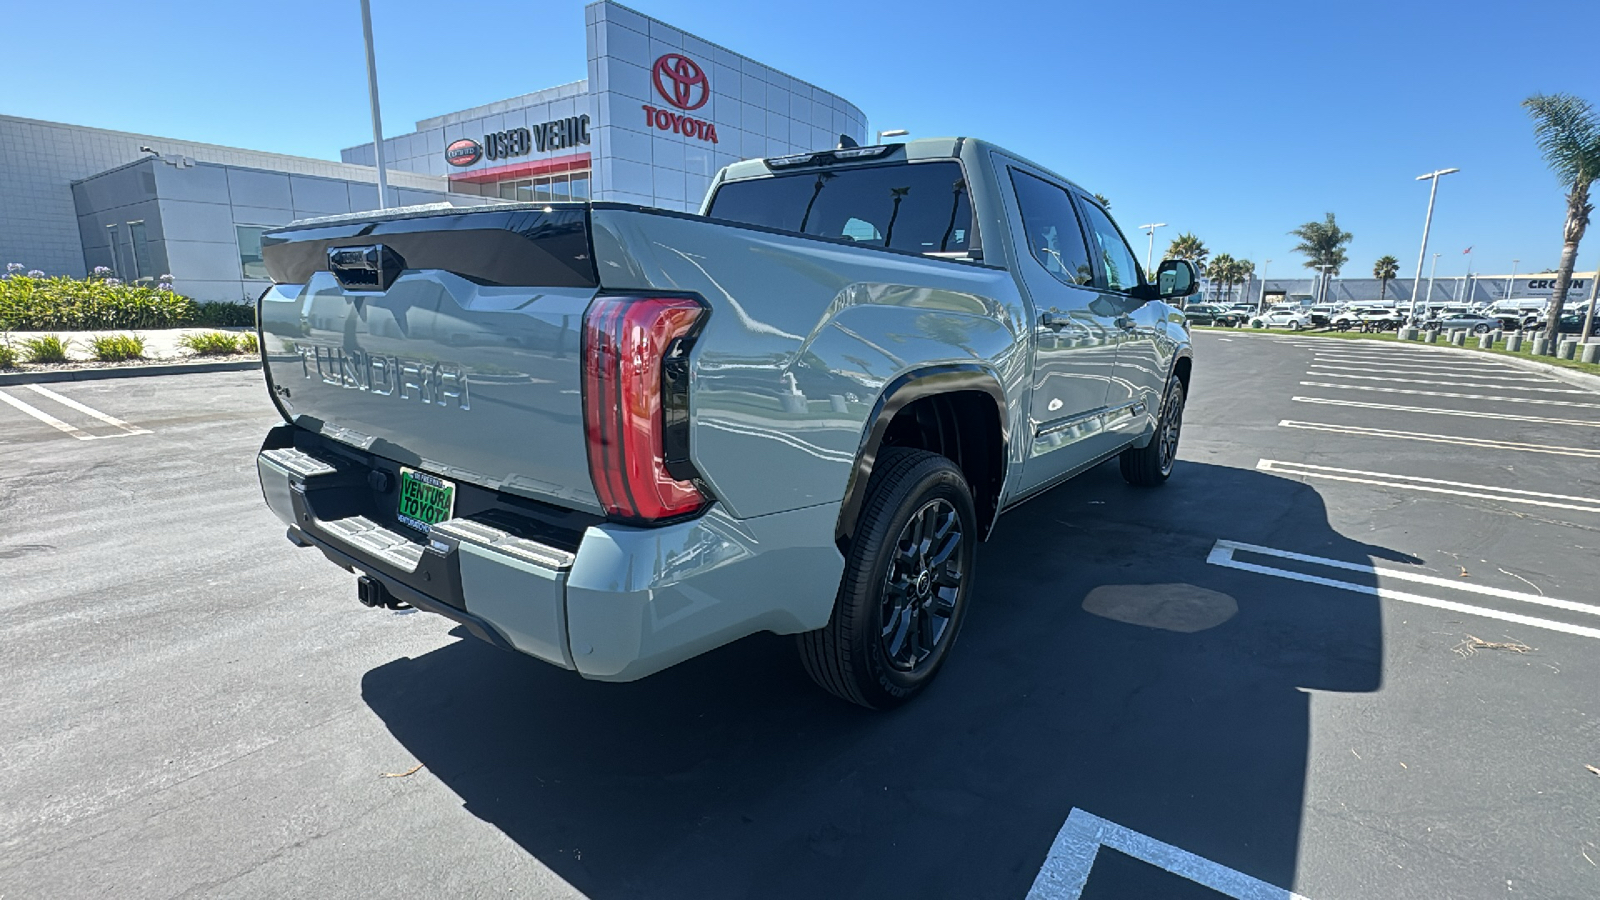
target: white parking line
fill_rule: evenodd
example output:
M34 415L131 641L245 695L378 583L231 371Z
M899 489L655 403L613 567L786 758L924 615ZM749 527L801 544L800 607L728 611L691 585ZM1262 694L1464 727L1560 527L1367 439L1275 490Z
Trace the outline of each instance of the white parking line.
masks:
M1412 476L1313 465L1274 460L1262 459L1256 464L1259 471L1417 491L1589 512L1600 513L1600 499L1585 498Z
M1337 364L1312 361L1307 366L1313 369L1331 369L1340 371L1369 372L1393 374L1440 375L1456 373L1464 374L1474 377L1488 377L1508 381L1553 382L1558 380L1544 376L1528 374L1516 374L1516 370L1479 370L1464 372L1456 366L1429 366L1400 363Z
M130 434L151 434L149 430L137 427L64 396L36 384L27 384L29 389L39 394L92 417L100 421L114 426Z
M1209 564L1313 584L1471 615L1600 640L1600 629L1477 606L1371 585L1348 582L1290 570L1238 561L1233 554L1241 552L1278 558L1381 577L1427 584L1433 586L1600 616L1600 608L1538 595L1503 590L1359 563L1352 563L1226 540L1217 540L1206 560Z
M1455 367L1465 367L1513 369L1518 367L1491 358L1473 359L1457 359L1453 357L1444 358L1419 354L1409 354L1387 353L1382 354L1315 351L1312 355L1318 359L1349 360L1362 360L1380 362L1416 363L1420 365L1435 365Z
M1277 887L1228 867L1081 810L1074 807L1058 833L1027 896L1027 900L1077 900L1083 892L1100 848L1104 846L1204 886L1225 896L1239 900L1309 900L1302 895Z
M85 441L123 437L153 433L148 430L129 425L105 414L35 385L26 385L32 390L95 418L121 428L121 433L101 435L90 434L4 392L0 392L0 400L37 420L77 439Z
M1593 403L1535 398L1515 397L1420 390L1414 390L1376 386L1302 381L1301 386L1398 394L1519 403L1593 409L1600 409L1600 403Z
M1526 391L1530 392L1593 395L1591 391L1569 388L1553 388L1526 386L1522 384L1497 384L1426 380L1407 378L1389 378L1378 376L1348 374L1336 372L1318 372L1307 374L1325 378L1340 378L1356 380L1412 384Z
M1286 420L1277 423L1280 427L1364 436L1452 444L1490 449L1500 449L1600 459L1600 450L1532 444L1455 436L1448 436L1383 429Z
M1359 401L1295 396L1291 398L1293 402L1399 412L1488 419L1596 428L1600 428L1600 421L1572 420L1510 414L1384 404Z

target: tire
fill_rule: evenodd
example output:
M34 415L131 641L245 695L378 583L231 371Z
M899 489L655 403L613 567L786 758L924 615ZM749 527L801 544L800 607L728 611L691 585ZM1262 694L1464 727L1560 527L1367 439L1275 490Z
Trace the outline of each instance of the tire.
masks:
M1472 327L1472 333L1476 335L1482 335L1489 332L1490 328L1487 324L1481 323Z
M958 635L970 597L977 536L977 522L970 490L960 470L948 457L922 450L887 448L878 455L829 623L822 629L797 635L802 665L818 685L844 700L879 711L903 704L925 688L938 673Z
M1169 383L1153 438L1145 448L1130 448L1123 451L1119 458L1121 474L1129 484L1144 487L1158 486L1166 482L1173 469L1181 431L1185 394L1182 382L1174 376Z
M1289 320L1288 325L1289 329L1293 331L1299 331L1301 328L1301 323L1297 320Z

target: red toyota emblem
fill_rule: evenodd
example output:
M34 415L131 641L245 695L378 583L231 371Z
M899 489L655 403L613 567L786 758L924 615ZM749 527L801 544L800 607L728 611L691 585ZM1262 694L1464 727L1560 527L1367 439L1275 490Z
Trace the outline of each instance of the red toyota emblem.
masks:
M669 53L658 58L654 63L652 77L657 92L669 103L682 110L694 110L704 105L709 98L709 85L705 73L697 63L681 54Z

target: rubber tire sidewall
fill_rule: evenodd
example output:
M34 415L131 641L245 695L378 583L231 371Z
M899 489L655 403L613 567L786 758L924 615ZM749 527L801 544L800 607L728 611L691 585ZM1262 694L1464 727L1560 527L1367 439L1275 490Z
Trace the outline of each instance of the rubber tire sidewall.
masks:
M873 709L888 709L905 703L927 686L941 669L959 635L972 591L978 525L970 490L959 468L949 458L928 451L890 448L880 452L850 550L832 616L823 631L801 635L806 667L821 686L845 699ZM943 498L952 504L962 524L963 586L944 636L931 656L915 672L903 672L890 665L879 640L882 614L881 595L895 545L908 520L928 501ZM844 658L825 661L837 663L837 671L827 674L816 672L817 641L829 646L827 654Z

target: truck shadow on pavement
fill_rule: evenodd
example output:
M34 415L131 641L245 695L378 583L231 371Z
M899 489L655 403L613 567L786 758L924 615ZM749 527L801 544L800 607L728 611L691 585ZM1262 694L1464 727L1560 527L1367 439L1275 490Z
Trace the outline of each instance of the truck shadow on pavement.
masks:
M482 819L590 897L1024 897L1063 822L1075 807L1282 887L1294 887L1309 755L1310 689L1361 693L1380 686L1384 643L1378 598L1206 564L1214 540L1229 539L1355 562L1410 559L1345 538L1330 527L1320 495L1303 483L1249 470L1182 461L1170 484L1156 490L1130 488L1106 465L1008 514L978 556L979 587L959 644L939 682L908 708L877 715L835 701L811 686L795 658L792 639L760 634L631 685L597 684L470 639L374 669L363 678L363 698L405 747ZM1193 884L1103 852L1083 897L1179 896ZM1372 583L1357 573L1341 572L1341 581Z

